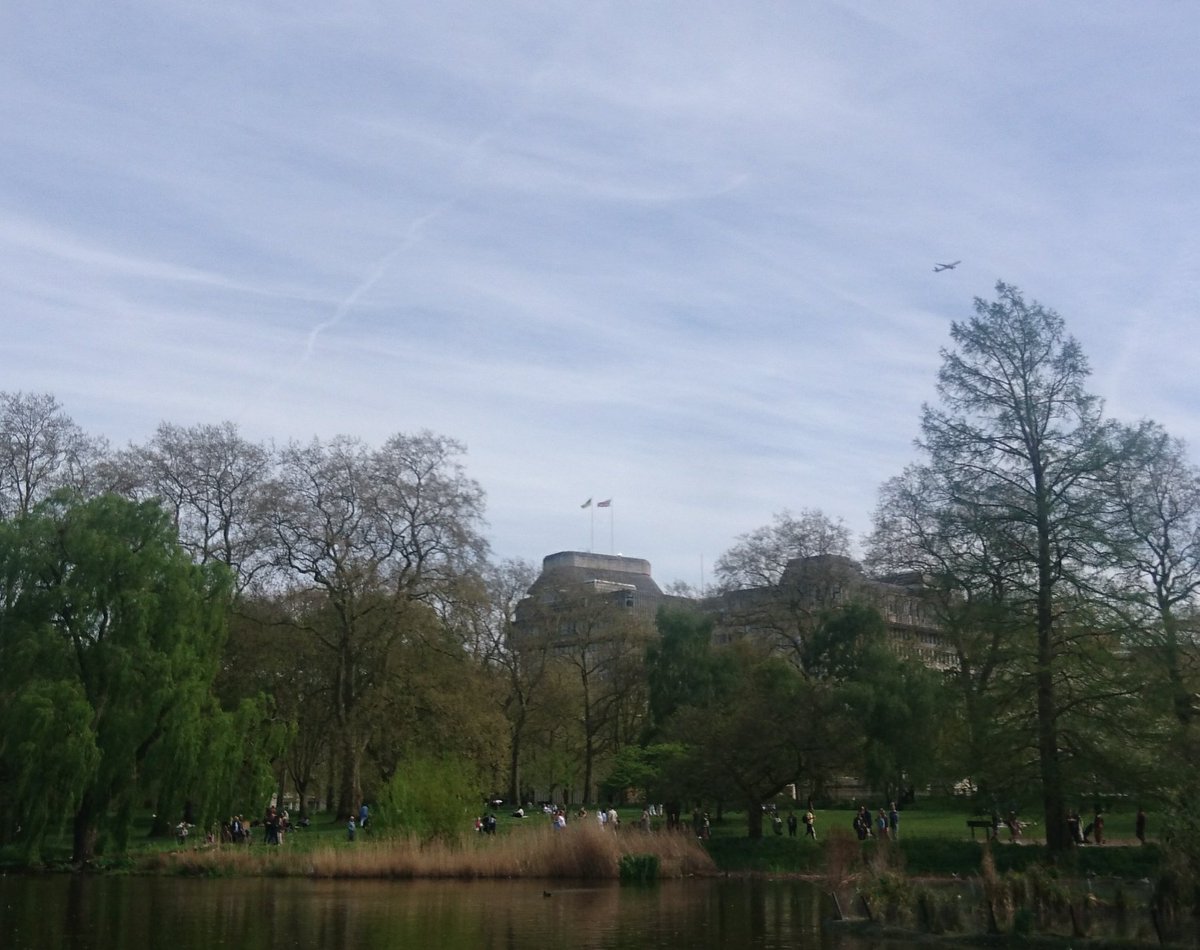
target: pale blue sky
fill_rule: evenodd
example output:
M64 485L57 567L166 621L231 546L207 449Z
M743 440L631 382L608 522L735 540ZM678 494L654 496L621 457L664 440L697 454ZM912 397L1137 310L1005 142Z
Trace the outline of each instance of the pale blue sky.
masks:
M911 462L921 403L930 399L947 329L1002 278L1061 313L1093 362L1095 390L1119 418L1153 417L1194 446L1200 443L1200 396L1195 319L1200 281L1200 9L1180 2L504 2L13 2L0 5L0 297L4 310L2 389L53 392L84 428L120 444L147 439L161 419L184 425L233 419L248 437L279 442L349 432L377 445L393 432L429 428L467 443L467 471L485 487L495 554L528 558L590 546L586 497L611 498L616 550L651 560L657 580L696 582L733 540L785 508L818 507L864 532L881 482ZM609 514L595 515L595 550L610 551ZM933 262L957 259L958 270L934 275Z

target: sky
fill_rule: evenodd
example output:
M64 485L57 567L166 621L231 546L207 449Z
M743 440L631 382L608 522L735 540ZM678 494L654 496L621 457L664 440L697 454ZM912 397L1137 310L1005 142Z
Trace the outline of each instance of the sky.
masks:
M77 424L117 446L147 441L162 421L184 426L234 421L244 437L281 444L349 433L377 446L393 433L429 430L462 442L466 472L487 491L487 535L497 560L587 549L648 559L657 582L711 583L714 561L739 538L786 510L818 509L864 535L882 483L915 460L921 405L931 400L948 331L1002 280L1060 314L1092 363L1092 388L1120 420L1155 419L1192 446L1200 445L1200 336L1200 7L1180 2L832 0L828 2L511 2L504 0L44 2L0 3L0 390L53 393Z

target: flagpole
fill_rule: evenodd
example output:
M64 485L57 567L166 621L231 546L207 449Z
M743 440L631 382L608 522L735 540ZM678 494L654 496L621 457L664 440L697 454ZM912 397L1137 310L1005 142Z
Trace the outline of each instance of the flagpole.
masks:
M612 507L612 497L595 503L597 508L607 508L610 516L610 555L615 554L615 541L614 518Z

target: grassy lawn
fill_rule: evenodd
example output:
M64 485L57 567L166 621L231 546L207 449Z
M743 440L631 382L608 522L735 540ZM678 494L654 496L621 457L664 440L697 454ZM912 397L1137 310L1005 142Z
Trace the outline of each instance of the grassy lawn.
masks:
M822 843L831 833L851 836L854 810L850 807L814 810L818 840L805 839L802 821L796 839L774 834L769 821L764 822L764 838L748 840L745 812L726 812L720 821L713 821L709 851L723 870L768 873L819 873L824 866ZM974 840L966 821L980 816L955 802L912 806L901 812L899 849L901 863L911 874L977 874L984 847L984 831L976 829ZM1067 871L1137 878L1153 876L1160 852L1156 845L1141 846L1133 836L1135 812L1131 810L1105 813L1105 845L1088 845L1074 850L1060 863ZM1027 825L1020 843L1012 844L1004 826L991 850L998 870L1019 869L1045 859L1041 824ZM860 845L864 859L883 843L871 840ZM1149 829L1156 828L1156 816L1149 814ZM779 812L786 822L787 808Z

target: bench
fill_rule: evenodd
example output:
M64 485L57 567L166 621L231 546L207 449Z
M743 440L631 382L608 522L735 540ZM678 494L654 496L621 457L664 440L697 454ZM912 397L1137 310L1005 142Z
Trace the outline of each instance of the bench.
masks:
M990 839L995 838L997 831L995 822L991 819L968 819L966 823L971 832L972 840L975 840L975 833L976 829L985 829L985 838Z

